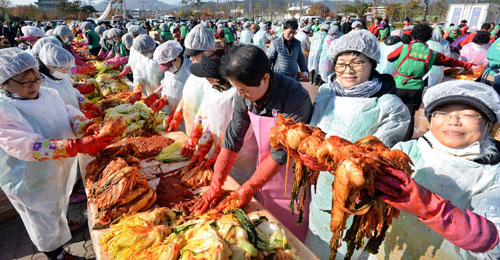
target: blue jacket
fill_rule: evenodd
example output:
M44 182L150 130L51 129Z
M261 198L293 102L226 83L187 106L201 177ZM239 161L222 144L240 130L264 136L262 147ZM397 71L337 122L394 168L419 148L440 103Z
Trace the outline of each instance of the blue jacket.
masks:
M298 70L297 63L301 71L308 71L306 62L301 48L301 44L299 40L293 38L291 46L291 52L289 52L285 44L285 40L283 37L279 37L279 38L271 42L270 46L267 52L267 55L270 61L273 65L273 70L283 75L285 75L295 79Z

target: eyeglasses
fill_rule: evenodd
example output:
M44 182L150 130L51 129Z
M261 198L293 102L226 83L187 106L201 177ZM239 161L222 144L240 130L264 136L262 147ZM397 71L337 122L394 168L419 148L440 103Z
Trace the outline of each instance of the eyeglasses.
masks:
M460 122L464 124L473 125L478 125L484 118L475 115L465 114L453 114L441 111L437 111L432 113L432 116L433 120L443 122L448 121L452 119L452 117L457 117Z
M338 72L343 72L349 67L351 71L356 72L358 72L362 70L364 66L365 62L366 61L355 61L357 62L345 63L336 63L335 66L335 71Z
M36 84L40 84L43 80L44 79L43 75L40 75L40 77L35 79L36 80L24 82L20 82L12 78L8 79L15 82L21 86L23 88L29 88Z
M228 88L228 87L221 85L212 85L212 88L216 89L217 91L222 92L226 91Z

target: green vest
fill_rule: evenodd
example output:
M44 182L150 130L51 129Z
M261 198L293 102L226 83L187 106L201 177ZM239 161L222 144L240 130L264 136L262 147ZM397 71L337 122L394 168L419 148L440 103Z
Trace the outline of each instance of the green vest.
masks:
M318 31L320 27L320 24L316 25L315 23L313 26L312 24L313 32L314 32Z
M454 41L462 35L461 31L459 29L457 33L458 34L453 34L450 29L449 36L449 37L453 39L453 41Z
M115 55L119 54L121 58L122 57L127 57L129 55L129 51L124 44L120 41L120 42L114 44L113 49L113 51Z
M171 32L167 31L162 31L160 34L165 41L174 40L174 38Z
M497 39L497 34L500 29L500 25L496 25L493 29L492 31L491 29L491 37L494 37L492 38Z
M100 38L98 34L92 29L90 29L86 31L87 37L88 39L89 37L91 41L87 43L89 43L89 50L91 49L100 48Z
M389 35L390 28L388 27L387 27L384 29L379 31L379 40L382 41Z
M188 27L185 25L184 25L180 27L180 35L183 39L184 38L187 36L188 32Z
M234 41L234 37L233 33L228 27L224 27L223 29L224 33L224 37L227 43L232 43Z
M435 60L437 53L433 51L426 45L420 42L418 42L411 44L404 44L398 59L396 60L395 65L397 69L393 76L395 80L397 88L401 89L416 90L421 90L424 86L422 78L431 68Z

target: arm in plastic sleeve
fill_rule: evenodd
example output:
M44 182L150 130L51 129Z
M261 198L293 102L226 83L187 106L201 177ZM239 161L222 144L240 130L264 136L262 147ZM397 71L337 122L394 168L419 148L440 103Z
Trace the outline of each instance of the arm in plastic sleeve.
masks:
M369 135L373 135L379 138L386 146L391 147L403 139L409 125L411 116L407 107L399 98L394 95L386 95L378 98L378 106L380 106L380 112L379 116L380 120L372 129ZM368 121L371 119L367 118L362 120Z
M253 194L263 187L279 170L281 165L276 162L271 156L267 156L258 167L250 179L247 181L230 196L234 197L238 199L238 207L243 207L251 201Z
M121 73L118 75L111 77L114 79L120 79L124 77L132 71L131 67L128 65L126 66L125 66Z
M408 175L402 171L387 167L382 168L386 174L381 174L376 176L375 187L383 193L378 199L392 206L409 214L417 216L420 220L430 228L453 244L463 249L481 253L492 250L498 244L498 230L494 223L483 217L467 209L461 209L454 206L451 202L447 201L437 194L432 192L416 182Z

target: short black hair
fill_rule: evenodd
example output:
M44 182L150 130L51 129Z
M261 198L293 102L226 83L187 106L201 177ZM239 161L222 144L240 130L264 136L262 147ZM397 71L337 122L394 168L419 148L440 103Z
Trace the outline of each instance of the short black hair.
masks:
M488 43L490 40L490 33L489 33L485 31L478 31L476 35L474 37L472 41L474 43L482 45Z
M450 27L456 25L454 23L450 23L449 27L450 25Z
M467 23L467 20L461 20L461 23Z
M252 45L244 45L242 46L235 46L225 53L221 62L220 73L224 78L228 79L229 77L248 86L259 86L265 74L271 74L271 64L267 56L263 50L256 46Z
M382 21L382 18L380 17L375 18L380 22Z
M426 42L432 38L432 29L428 24L422 23L416 25L411 32L411 36L414 40L418 40L424 42Z
M404 20L404 21L409 22L411 21L410 18L406 17Z
M283 25L283 29L285 30L290 28L294 30L297 30L298 28L298 23L296 19L288 19L290 20L286 20Z
M481 29L488 30L492 27L491 26L489 23L484 23L481 27Z

